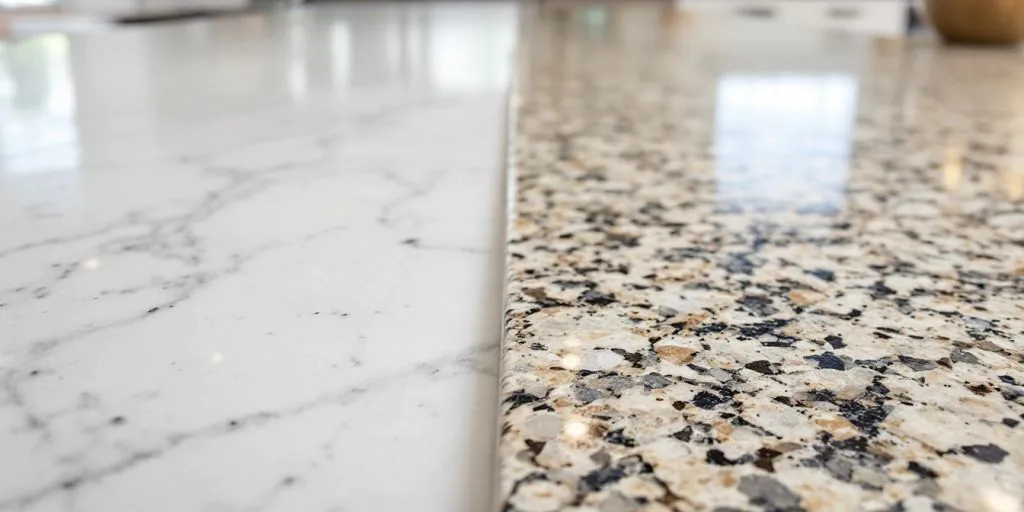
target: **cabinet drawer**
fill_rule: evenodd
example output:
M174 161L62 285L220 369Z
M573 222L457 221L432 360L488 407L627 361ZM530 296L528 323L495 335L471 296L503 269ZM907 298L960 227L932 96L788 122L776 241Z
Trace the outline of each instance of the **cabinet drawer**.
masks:
M905 30L907 20L906 4L901 0L682 0L677 3L689 10L702 14L736 16L770 19L785 23L876 34L895 35L902 34Z

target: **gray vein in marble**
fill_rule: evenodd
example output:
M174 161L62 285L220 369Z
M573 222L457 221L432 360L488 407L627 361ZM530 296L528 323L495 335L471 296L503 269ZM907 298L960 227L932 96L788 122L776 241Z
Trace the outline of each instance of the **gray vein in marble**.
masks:
M56 493L69 492L113 476L160 457L188 443L225 436L252 428L258 428L270 423L289 420L323 407L343 407L365 395L390 386L399 385L405 380L423 377L431 380L451 378L465 372L478 372L494 376L495 371L491 363L499 345L496 341L454 356L441 357L389 375L384 375L309 399L283 409L258 411L246 415L227 418L194 430L169 433L158 446L132 452L112 464L88 470L58 481L48 483L26 493L0 501L0 510L13 510L27 507ZM45 423L41 421L40 428L45 428Z
M46 80L49 93L75 98L68 110L57 100L12 109L9 96L0 96L0 220L7 229L0 252L0 331L6 336L0 355L0 443L7 467L19 469L0 478L0 509L296 510L365 509L479 510L485 499L479 467L488 467L492 408L498 292L497 265L500 124L506 62L515 18L511 5L482 6L332 6L96 36L1 47L0 69L11 55L23 59L13 75L16 93L28 90L26 80ZM457 33L468 42L485 38L490 49L462 64L459 84L447 83L428 55L408 55L398 69L383 60L349 62L352 84L340 74L339 38L351 37L361 56L384 52L375 36L393 30L433 39ZM38 145L13 150L4 137L25 127L46 127ZM218 51L186 42L207 28L217 33ZM427 469L438 463L454 468L441 477ZM372 488L385 479L391 488L384 496ZM92 77L111 77L98 91ZM401 244L422 239L421 248Z

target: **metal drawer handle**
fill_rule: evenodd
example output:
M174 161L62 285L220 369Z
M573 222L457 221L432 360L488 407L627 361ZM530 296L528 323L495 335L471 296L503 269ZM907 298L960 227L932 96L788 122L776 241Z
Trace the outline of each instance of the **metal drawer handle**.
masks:
M774 17L775 13L773 8L765 6L747 6L739 9L739 14L745 16L763 18L770 18Z
M831 18L840 19L844 19L857 18L860 13L858 9L854 7L832 7L827 10L827 16Z

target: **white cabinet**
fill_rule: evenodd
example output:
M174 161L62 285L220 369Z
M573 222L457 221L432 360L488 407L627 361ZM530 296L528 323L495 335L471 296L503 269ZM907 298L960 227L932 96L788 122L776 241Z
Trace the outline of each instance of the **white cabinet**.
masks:
M907 27L908 5L907 0L678 0L676 4L691 11L713 15L756 17L771 19L784 23L869 33L883 35L896 35L904 33Z
M70 13L104 17L142 16L149 15L166 15L183 12L193 12L199 10L221 10L240 9L249 4L249 0L62 0L61 4L64 11Z

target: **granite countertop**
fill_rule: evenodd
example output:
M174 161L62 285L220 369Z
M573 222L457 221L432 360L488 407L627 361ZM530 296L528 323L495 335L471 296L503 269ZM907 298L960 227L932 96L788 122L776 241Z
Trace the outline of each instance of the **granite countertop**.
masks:
M479 512L490 502L501 291L503 203L502 151L516 12L511 4L412 5L378 2L368 4L320 5L278 12L139 26L83 36L51 35L0 44L0 511L388 511Z
M906 510L1021 511L1024 507L1024 120L1024 55L1017 49L945 48L928 38L892 39L790 27L772 21L698 17L657 3L594 5L555 2L530 11L524 19L530 37L521 52L514 160L515 204L510 224L508 292L501 374L500 500L504 511L773 511Z

